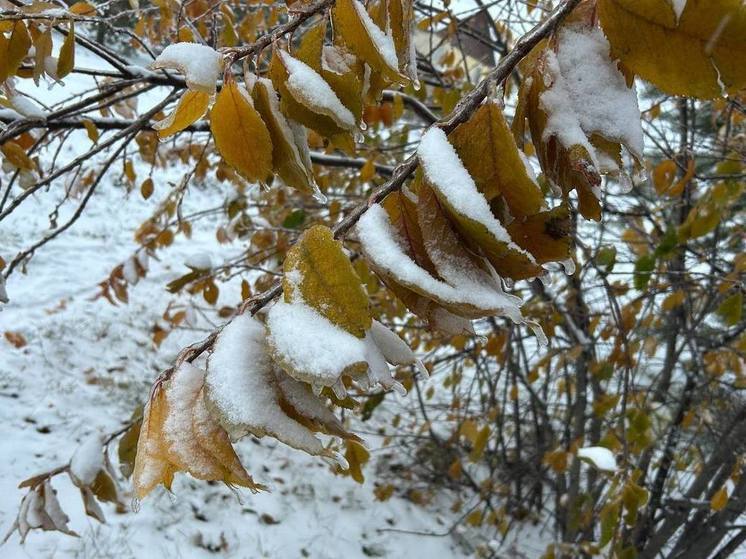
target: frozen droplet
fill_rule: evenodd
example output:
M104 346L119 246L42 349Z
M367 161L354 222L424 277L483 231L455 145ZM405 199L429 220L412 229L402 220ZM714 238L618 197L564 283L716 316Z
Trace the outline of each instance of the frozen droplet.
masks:
M359 124L359 126L360 130L365 131L368 129L367 125L364 120L361 120Z
M354 139L356 143L363 143L365 139L364 135L359 131L355 131L354 134Z
M571 257L567 259L560 262L560 263L564 269L566 275L572 275L575 273L576 267L574 259Z
M415 368L425 379L429 379L430 377L429 371L427 369L424 365L421 360L419 360L419 359L415 361Z
M407 391L405 387L399 382L397 381L393 381L390 386L391 389L399 395L403 397L407 395Z
M548 340L546 336L538 322L532 321L526 321L527 326L529 327L537 338L539 345L544 347L548 346Z
M137 513L140 511L141 507L141 501L137 498L133 498L131 502L131 508L133 512Z
M344 456L340 453L336 451L332 451L332 457L335 462L341 469L345 470L349 470L349 463Z

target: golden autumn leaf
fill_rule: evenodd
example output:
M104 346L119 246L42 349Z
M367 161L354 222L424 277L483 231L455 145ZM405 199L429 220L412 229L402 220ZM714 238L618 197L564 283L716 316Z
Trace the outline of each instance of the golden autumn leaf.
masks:
M538 263L563 261L570 257L570 251L572 244L572 235L573 225L569 210L566 206L562 205L551 210L542 212L528 217L516 219L507 226L510 236L517 245L531 253Z
M210 125L217 149L225 161L249 181L258 182L266 181L272 172L272 146L270 134L246 91L230 78L224 84L210 112Z
M407 80L399 72L399 64L393 38L382 31L373 21L363 5L357 0L339 0L335 3L332 13L333 26L335 34L339 34L344 43L352 52L369 65L372 69L381 74L389 81L405 84Z
M496 102L488 101L480 106L468 121L458 126L449 136L449 140L482 194L490 201L498 195L503 195L513 217L521 217L538 213L543 203L543 196L538 186L529 176L523 161L500 108Z
M284 275L283 284L285 301L290 302L299 299L336 325L359 338L363 338L371 325L371 318L367 296L359 278L350 261L343 251L341 243L335 240L331 231L326 227L318 225L306 230L293 247L288 251L284 264Z
M707 99L738 91L746 85L746 65L742 62L746 56L746 13L740 0L688 1L679 15L670 0L599 0L598 13L602 27L612 47L612 55L618 58L637 75L651 82L666 93Z
M306 64L318 73L322 71L322 62L321 60L327 28L327 20L324 18L317 23L307 29L302 36L298 47L294 52L296 58Z
M186 128L198 120L204 115L208 108L211 96L207 93L195 90L187 90L180 99L172 113L165 118L153 124L153 128L157 131L159 138L164 138L174 134Z
M70 20L68 30L60 50L57 66L56 77L57 79L61 79L68 75L73 70L75 62L75 32L74 21Z
M97 11L96 7L84 1L78 1L73 4L69 7L69 11L75 15L86 16L92 16L96 15Z
M52 55L53 42L52 40L51 27L48 27L43 33L39 33L34 42L34 64L33 79L37 84L41 75L45 73L45 60Z
M710 507L713 511L718 512L722 510L727 506L728 500L728 494L725 486L723 486L713 495L710 501Z
M88 119L82 119L82 122L86 130L87 135L90 140L94 143L98 141L100 135L98 130L95 124L92 120Z
M9 77L15 75L21 63L28 52L32 45L32 40L25 23L19 20L14 22L8 38L0 32L0 83L5 81Z
M348 473L358 483L362 484L364 481L364 476L362 472L362 466L368 462L370 458L370 453L363 445L356 441L352 440L348 440L346 443L346 447L345 458L349 465Z
M185 361L175 370L170 378L156 384L145 412L138 442L133 481L137 498L142 498L161 482L169 489L176 471L186 471L197 479L222 481L226 483L247 487L253 491L260 489L244 469L233 449L227 433L212 416L205 403L204 390L204 372Z
M264 79L258 79L254 85L251 94L256 108L266 125L270 135L272 144L272 158L274 170L287 185L300 191L314 194L318 197L323 198L316 183L311 166L306 130L300 125L286 119L282 113L277 95L271 81Z
M30 171L35 169L35 164L28 156L23 148L17 143L13 141L8 141L0 146L0 150L7 161L18 169Z

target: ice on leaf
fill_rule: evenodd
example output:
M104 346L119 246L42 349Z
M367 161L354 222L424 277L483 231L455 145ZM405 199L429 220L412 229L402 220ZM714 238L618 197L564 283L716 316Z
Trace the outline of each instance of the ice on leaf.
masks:
M286 85L288 92L299 102L310 110L331 118L340 128L350 130L355 127L355 120L353 115L347 107L345 107L326 81L311 67L293 57L283 50L277 50L278 55L288 75Z
M332 231L321 225L308 228L288 252L284 264L283 290L285 302L303 302L316 310L330 321L358 338L362 338L370 327L371 321L368 299L362 284L349 259L343 252L341 243L333 238Z
M209 405L215 410L223 425L235 440L250 433L258 437L271 436L292 447L314 455L334 457L333 453L325 448L309 428L287 415L280 405L281 394L278 388L274 368L265 340L267 333L264 325L247 313L236 317L222 329L216 341L213 352L208 359L208 373L206 379L206 392Z
M181 42L167 46L160 54L151 65L151 69L175 69L184 75L187 85L191 89L209 94L215 94L217 82L223 70L224 64L222 55L210 47L205 45L188 42Z
M86 439L75 451L70 462L70 468L69 472L76 485L81 486L89 486L95 481L97 474L104 468L104 454L103 439L100 434L94 434Z
M442 130L433 126L423 136L418 147L417 154L423 169L426 183L433 188L445 211L460 233L475 250L482 252L501 276L516 279L535 277L542 272L530 254L513 243L508 233L491 211L488 203L463 165L453 147Z

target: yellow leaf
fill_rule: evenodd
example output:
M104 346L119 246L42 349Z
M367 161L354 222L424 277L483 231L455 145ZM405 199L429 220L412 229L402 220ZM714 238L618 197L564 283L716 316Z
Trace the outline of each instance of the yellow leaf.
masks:
M406 79L399 72L399 64L393 39L385 34L372 20L361 3L357 0L336 0L332 13L333 26L335 33L339 35L347 47L374 70L380 73L389 81L406 84Z
M145 179L141 185L140 189L143 199L149 199L153 193L154 189L154 184L152 178L148 177L149 178Z
M653 183L657 193L661 195L667 192L671 187L675 178L677 170L676 163L670 159L666 159L654 167L652 174Z
M364 482L364 477L362 473L362 466L369 461L370 455L368 450L360 443L349 439L346 443L346 448L345 457L349 465L349 475L357 482L361 484Z
M324 17L316 24L312 26L304 32L297 49L294 52L296 58L314 69L317 73L321 73L322 65L321 59L327 27L327 21Z
M139 434L133 478L133 483L136 497L141 499L160 483L170 490L175 470L166 457L166 446L163 425L168 411L164 388L158 382L154 388L145 410L141 429Z
M0 83L4 82L7 78L15 75L21 63L32 45L32 40L29 34L25 23L21 20L13 22L9 39L0 33Z
M265 182L271 174L272 166L272 145L269 133L259 114L254 108L251 100L246 91L230 78L224 84L210 113L210 124L217 149L225 161L235 169L246 179L253 182Z
M619 59L636 74L651 82L666 93L707 99L738 91L746 86L746 67L743 63L746 52L746 13L740 0L688 1L678 19L670 0L599 0L598 12L603 30L611 45L612 56Z
M568 208L563 204L551 210L542 212L525 218L517 218L506 227L511 238L517 245L531 253L538 263L555 262L569 259L572 242L573 223Z
M680 306L684 302L685 298L685 292L682 290L678 290L666 296L661 305L662 310L667 312L672 310Z
M489 437L491 430L489 426L485 425L478 433L474 440L472 450L469 456L470 462L477 462L482 456L489 440Z
M449 139L482 194L490 201L498 195L503 195L513 217L532 215L539 211L543 202L543 196L538 186L529 176L500 108L496 102L488 101L479 107L469 121L460 125L450 134Z
M302 192L312 193L322 198L314 177L311 167L306 131L301 125L287 120L281 111L277 94L270 80L260 79L253 85L252 96L256 108L266 125L270 135L272 144L272 160L274 170L287 185Z
M293 247L289 250L285 259L283 284L285 301L290 302L300 299L333 323L359 338L364 337L372 322L366 293L349 259L343 251L341 243L333 238L332 232L326 227L318 225L306 230Z
M373 159L368 159L365 163L360 170L360 180L363 182L367 182L371 180L375 175L376 171L375 166Z
M67 34L60 50L57 67L56 78L61 79L68 75L73 70L75 61L75 36L74 21L70 20Z
M95 124L92 120L88 119L83 119L82 121L85 128L88 136L90 140L94 143L98 142L99 136L99 132Z
M173 112L165 118L153 124L153 128L157 130L159 138L164 138L174 134L186 128L201 118L207 110L210 100L210 95L201 91L191 90L187 90L182 96Z
M35 53L34 58L35 59L33 77L38 84L38 80L45 71L45 62L47 58L51 56L53 44L50 26L42 33L40 33L34 42Z
M710 502L710 506L713 511L718 512L722 510L727 506L728 500L728 494L725 486L723 486L712 497Z
M71 5L69 9L70 12L76 15L85 16L93 16L97 14L97 9L92 5L87 2L83 1L79 1Z
M399 64L399 70L406 73L414 82L417 78L417 72L416 63L412 66L409 65L414 62L410 57L410 42L414 40L413 25L415 17L414 12L414 0L392 0L387 2L389 22L388 23L394 43ZM445 15L448 12L440 12Z
M0 150L7 161L18 169L30 171L36 167L33 162L28 156L23 148L17 143L13 141L8 141L0 146Z

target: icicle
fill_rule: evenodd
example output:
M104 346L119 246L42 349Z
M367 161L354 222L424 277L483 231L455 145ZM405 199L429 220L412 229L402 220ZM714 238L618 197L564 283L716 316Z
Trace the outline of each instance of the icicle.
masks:
M334 461L341 469L345 470L349 470L349 463L344 456L340 453L336 451L332 451L332 457Z
M560 263L564 269L566 275L572 275L575 273L576 267L574 259L571 257L567 259L560 262Z
M365 131L366 131L368 127L364 120L362 120L359 122L359 126L360 130Z
M337 398L341 400L347 397L347 393L343 383L340 379L331 386L332 390Z
M427 369L424 365L421 360L418 359L415 363L415 368L425 379L429 379L430 377L429 371Z
M548 340L540 325L535 321L526 320L525 323L532 331L537 338L538 342L540 346L544 347L548 346Z
M354 133L354 139L356 143L363 143L365 139L365 137L361 132L356 130Z

